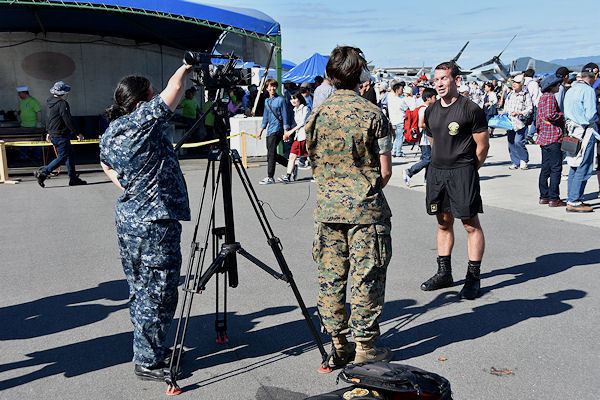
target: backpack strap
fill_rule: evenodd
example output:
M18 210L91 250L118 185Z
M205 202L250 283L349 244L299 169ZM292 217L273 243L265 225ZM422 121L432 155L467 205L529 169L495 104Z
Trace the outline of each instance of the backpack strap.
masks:
M283 127L283 123L282 118L277 115L273 110L271 106L269 101L267 101L271 99L267 99L265 102L270 110L271 112L282 125L282 129Z

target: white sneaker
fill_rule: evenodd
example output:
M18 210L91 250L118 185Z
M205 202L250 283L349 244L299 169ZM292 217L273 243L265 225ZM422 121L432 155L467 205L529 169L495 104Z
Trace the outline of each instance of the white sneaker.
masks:
M513 170L515 170L519 168L517 165L513 164L511 164L508 168L508 169Z
M271 178L267 177L258 182L260 183L258 184L265 185L269 184L273 184L276 182Z
M290 180L287 175L283 174L285 175L283 175L277 179L279 180L277 181L284 183L290 183Z
M528 166L526 162L522 160L521 159L519 168L522 170L527 170L528 168Z
M403 180L406 185L406 186L410 186L410 177L408 175L407 171L404 169L402 172L402 174Z

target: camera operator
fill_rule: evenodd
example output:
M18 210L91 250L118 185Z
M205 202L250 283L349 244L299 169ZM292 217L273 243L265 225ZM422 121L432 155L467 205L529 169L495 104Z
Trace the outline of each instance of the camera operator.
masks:
M181 259L180 239L182 227L178 220L190 220L190 212L186 185L167 128L167 123L180 101L185 89L185 81L191 66L182 66L171 77L167 86L159 95L154 95L149 79L139 76L129 76L122 79L114 92L114 103L104 113L111 122L100 142L100 158L103 169L112 182L123 191L116 204L116 226L122 264L129 285L130 301L130 317L134 327L133 350L134 373L141 379L162 381L164 377L163 369L168 362L171 351L163 346L177 305L177 287L180 275Z
M318 307L324 327L332 337L333 348L330 366L341 366L352 361L356 363L371 360L391 361L393 354L390 349L374 347L374 341L380 334L378 320L383 308L387 267L391 258L391 212L382 190L389 180L392 172L391 155L392 144L387 119L379 108L358 94L359 84L369 78L366 61L360 49L344 46L333 49L326 67L327 76L337 90L317 108L313 111L305 125L307 147L314 178L317 184L317 203L314 214L316 232L313 248L313 257L318 266L318 280L319 284ZM351 281L351 316L346 311L346 290L349 277ZM356 343L356 349L345 337L350 330Z

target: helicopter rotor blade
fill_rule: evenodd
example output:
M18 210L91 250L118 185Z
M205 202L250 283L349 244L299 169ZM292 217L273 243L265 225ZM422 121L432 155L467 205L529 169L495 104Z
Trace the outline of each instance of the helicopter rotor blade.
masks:
M499 58L512 42L516 37L519 34L515 34L513 37L508 43L503 50L499 53L497 57Z
M491 59L479 65L472 68L471 68L472 70L480 68L494 63L495 61L495 59Z
M456 62L460 57L465 49L469 43L469 41L468 40L458 53L451 61L454 62Z

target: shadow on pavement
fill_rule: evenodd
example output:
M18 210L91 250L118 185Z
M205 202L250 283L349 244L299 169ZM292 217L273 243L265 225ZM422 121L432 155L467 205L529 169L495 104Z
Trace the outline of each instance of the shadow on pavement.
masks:
M472 311L439 319L412 327L408 329L393 333L385 343L395 348L395 360L405 360L431 353L439 348L450 344L468 340L473 340L509 327L532 318L539 318L559 314L574 307L564 301L584 298L587 292L571 289L545 294L545 298L532 300L526 299L521 299L502 301L492 304L475 307Z
M512 164L510 160L508 161L488 162L485 162L483 166L485 167L488 166L500 166L504 165L508 166Z
M100 300L123 301L128 300L128 288L126 280L119 280L101 283L96 287L74 292L51 296L21 304L8 306L0 308L0 321L10 321L10 324L0 324L0 340L27 339L51 334L87 325L104 319L111 313L127 307L127 302L118 305L82 304Z
M261 386L258 390L255 399L258 400L287 399L285 400L304 400L308 395L302 393L294 392L281 388L274 387L268 386Z
M210 385L314 349L316 345L297 306L287 305L268 308L247 314L228 313L228 344L217 344L215 340L214 315L208 314L190 317L186 344L186 353L182 363L185 378L206 368L231 365L233 369L195 382L187 386L187 390ZM430 310L457 301L457 292L453 290L441 293L427 304L418 307L412 298L387 302L381 320L384 333L381 338L382 343L396 349L396 360L404 360L427 354L449 344L478 338L530 319L559 314L573 308L564 301L586 297L585 291L571 289L545 294L543 299L514 299L475 307L469 312L419 324L414 323ZM115 301L126 300L127 283L123 280L102 283L97 287L50 297L23 304L0 308L0 320L14 322L0 327L0 340L26 339L51 334L100 321L112 312L128 307L127 303L111 306L95 304L77 304L106 299ZM38 370L0 382L0 390L22 385L35 380L59 374L71 377L132 361L132 332L125 332L26 354L27 359L0 365L0 372L21 368L40 366ZM583 252L567 252L542 255L533 262L496 270L482 274L485 292L560 273L574 266L595 264L600 257L600 249ZM262 327L271 317L294 312L290 321ZM505 281L485 288L485 277L509 275ZM319 326L315 306L308 309L315 326ZM314 364L308 367L317 369L321 359L315 354ZM261 396L267 396L270 390L265 389ZM171 330L172 334L177 323L175 319ZM172 335L167 342L172 344Z
M0 365L0 373L14 369L40 366L40 369L25 374L21 376L0 381L0 391L21 385L50 376L61 374L68 378L99 370L132 360L132 332L126 332L85 341L27 354L28 359Z
M234 369L194 384L187 388L199 387L220 381L316 348L308 327L297 306L283 306L269 308L249 314L228 313L230 342L226 344L216 344L215 337L214 313L191 317L185 344L187 350L182 361L182 367L185 378L202 369L229 363L236 363ZM50 376L61 374L68 378L130 362L132 358L132 332L125 332L25 354L26 359L0 365L0 373L16 369L40 366L37 370L12 378L0 381L0 391ZM110 308L96 305L91 308L78 308L56 318L59 322L52 323L50 313L53 303L58 311L73 302L98 300L101 290L94 293L94 289L40 300L48 313L43 317L50 327L46 329L42 324L21 326L13 335L7 333L13 330L4 329L4 338L25 338L49 334L100 320L108 314ZM258 325L266 318L290 312L297 313L298 319L285 323L257 329ZM167 345L171 346L177 321L174 320ZM32 302L12 309L13 314L20 307L24 312L30 310ZM240 367L240 360L257 357L261 360L252 360ZM319 366L321 358L317 356L314 361L315 371ZM119 285L121 280L101 285ZM27 320L31 312L27 312L20 317ZM318 326L317 317L313 316L313 323ZM124 281L124 289L117 291L127 293ZM315 315L315 307L308 311ZM115 308L125 308L126 304ZM28 334L28 329L35 333ZM91 318L85 314L93 314Z
M491 179L502 178L512 176L508 174L499 174L501 175L487 176L480 176L480 181L491 180Z
M596 264L600 258L600 249L594 249L583 252L569 252L555 253L538 256L535 261L506 268L501 269L497 269L481 274L482 282L482 293L505 287L520 284L535 279L541 278L560 273L576 266L580 266ZM509 279L490 286L485 286L485 279L491 277L502 276L509 275Z

